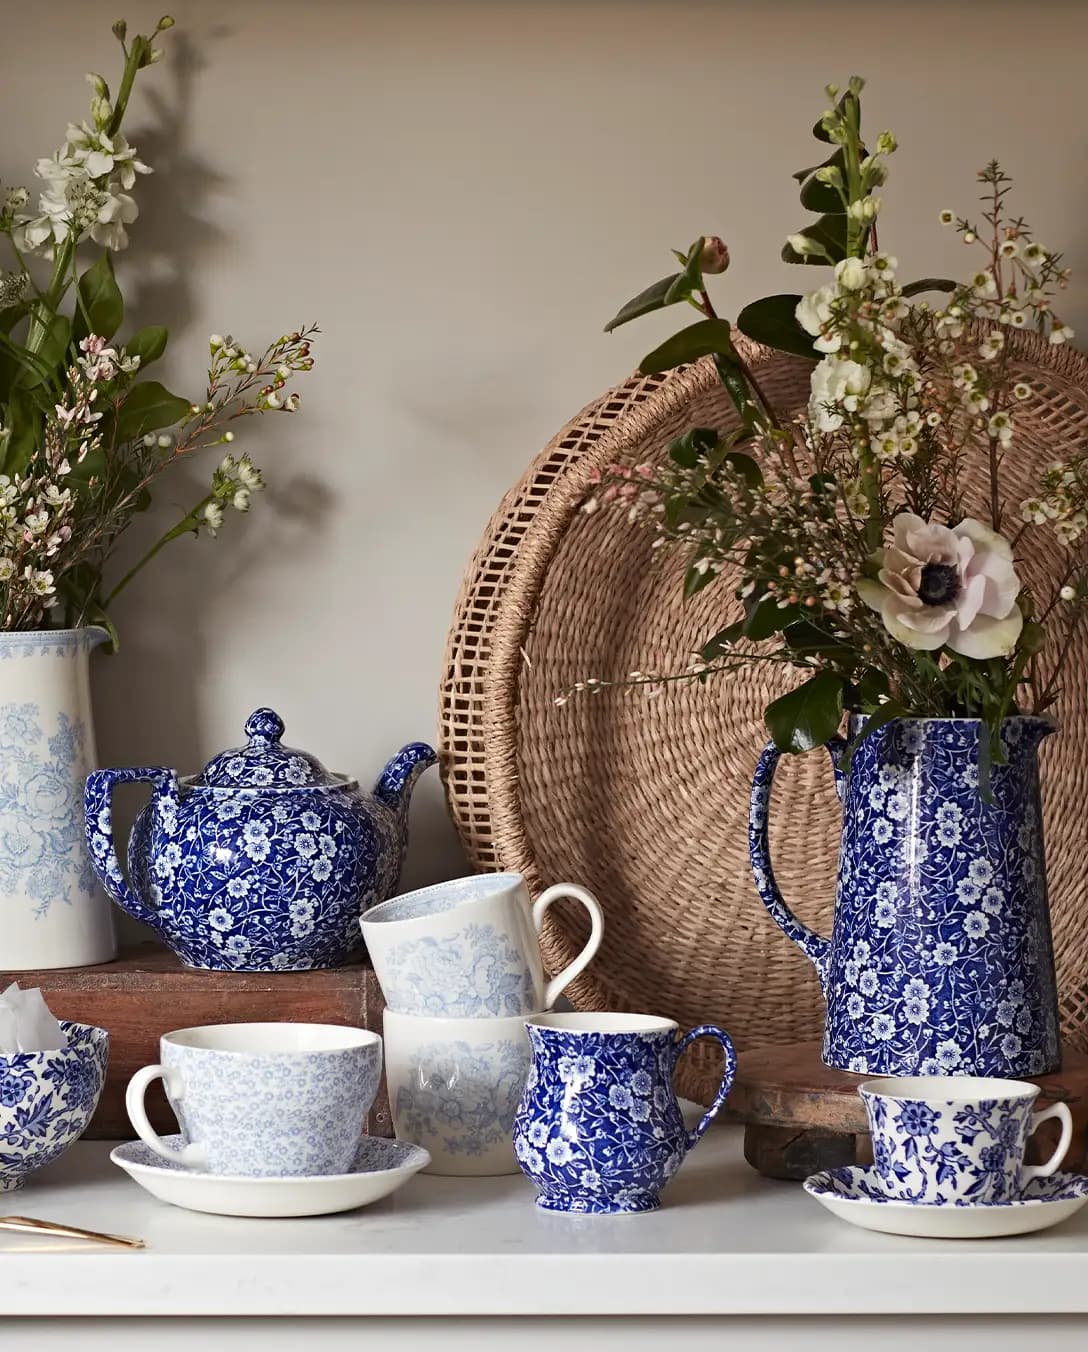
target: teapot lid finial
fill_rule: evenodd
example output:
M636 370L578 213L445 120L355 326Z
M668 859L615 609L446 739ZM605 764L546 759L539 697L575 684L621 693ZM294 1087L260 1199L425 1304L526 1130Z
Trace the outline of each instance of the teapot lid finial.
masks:
M280 744L286 728L284 721L272 708L262 707L255 710L246 721L245 730L248 740L246 745L225 750L210 760L199 775L192 781L194 785L217 788L266 789L302 789L322 786L338 788L351 783L342 776L330 774L317 758L306 752Z
M251 742L257 745L267 746L279 743L285 730L285 724L278 714L270 708L263 707L254 711L246 721L244 729Z

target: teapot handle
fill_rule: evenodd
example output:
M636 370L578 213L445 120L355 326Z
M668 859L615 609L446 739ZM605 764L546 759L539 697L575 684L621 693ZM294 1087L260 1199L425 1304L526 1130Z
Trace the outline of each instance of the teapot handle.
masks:
M773 920L813 963L822 987L826 980L831 941L815 932L796 917L783 898L775 880L770 857L769 836L769 815L773 777L781 755L779 748L772 743L765 748L759 759L754 777L750 803L749 826L749 848L756 888ZM846 776L840 767L840 758L846 746L845 738L834 737L824 744L831 759L835 777L836 790L840 798L845 790Z
M127 769L109 769L94 771L87 777L84 794L85 830L87 845L94 870L112 899L135 919L159 931L160 927L158 915L145 905L125 879L118 859L112 826L111 802L113 788L118 784L150 780L155 786L155 798L157 806L164 798L177 802L177 779L174 771L164 766Z

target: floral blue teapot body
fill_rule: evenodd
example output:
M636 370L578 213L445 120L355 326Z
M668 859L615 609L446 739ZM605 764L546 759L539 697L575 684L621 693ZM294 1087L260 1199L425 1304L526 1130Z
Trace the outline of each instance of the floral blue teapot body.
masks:
M425 743L410 743L387 764L371 797L353 780L329 773L314 757L280 744L285 724L271 709L259 709L246 722L248 745L216 755L198 776L180 779L174 770L160 767L95 771L88 778L85 791L86 834L93 866L112 898L134 918L153 927L187 965L204 969L250 971L304 970L341 965L360 951L359 914L395 889L406 847L408 801L416 779L437 757ZM145 780L154 784L153 796L132 828L128 851L130 883L122 875L112 831L110 798L115 784Z

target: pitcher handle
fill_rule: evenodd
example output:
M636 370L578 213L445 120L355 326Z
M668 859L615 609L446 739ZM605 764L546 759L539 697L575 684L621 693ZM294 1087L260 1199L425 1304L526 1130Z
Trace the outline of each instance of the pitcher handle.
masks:
M552 903L562 898L569 898L579 901L589 913L591 925L590 935L583 949L545 988L543 1006L545 1010L549 1010L562 991L582 972L597 953L603 936L604 922L602 910L598 901L588 890L575 884L561 883L550 887L538 897L532 908L532 919L535 931L539 935L543 925L545 913Z
M113 833L111 805L113 788L120 783L151 781L156 787L156 799L165 796L176 798L176 777L174 771L164 766L127 769L105 769L92 772L87 778L84 793L85 831L87 845L94 870L112 899L135 919L156 929L160 929L158 916L141 901L123 875L118 857Z
M755 772L750 803L749 830L750 855L756 888L772 918L789 939L795 943L814 965L822 987L825 986L831 941L815 932L796 917L783 898L775 880L770 856L769 837L769 815L773 777L781 755L780 749L772 743L765 748L759 759ZM835 737L824 743L833 764L837 792L841 798L847 777L840 768L840 758L846 746L845 738Z
M674 1069L684 1051L700 1037L710 1037L720 1042L725 1054L722 1080L712 1103L695 1128L688 1132L686 1138L685 1152L690 1151L711 1124L728 1096L736 1073L737 1061L735 1050L731 1039L725 1031L713 1025L701 1025L694 1028L676 1043L673 1064Z

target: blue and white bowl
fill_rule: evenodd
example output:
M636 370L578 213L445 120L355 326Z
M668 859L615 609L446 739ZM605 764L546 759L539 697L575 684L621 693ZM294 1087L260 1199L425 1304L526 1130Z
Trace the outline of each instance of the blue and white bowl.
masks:
M108 1061L109 1035L103 1028L61 1020L61 1026L69 1042L65 1049L0 1056L0 1193L20 1188L28 1176L57 1158L84 1133L94 1113L104 1086Z

